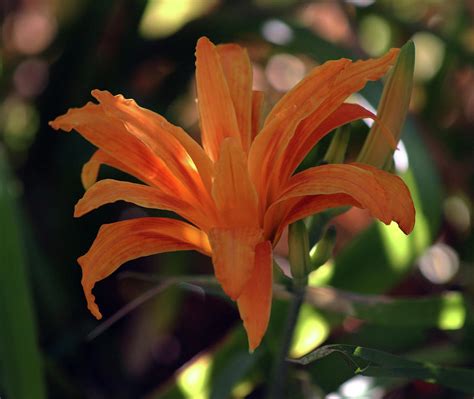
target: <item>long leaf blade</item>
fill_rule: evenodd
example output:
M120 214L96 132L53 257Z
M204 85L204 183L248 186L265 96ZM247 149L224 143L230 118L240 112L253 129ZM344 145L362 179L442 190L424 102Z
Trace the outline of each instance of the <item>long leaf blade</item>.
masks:
M32 305L31 291L29 287L23 252L21 236L18 224L18 211L11 188L12 184L7 165L2 152L0 152L0 266L0 379L1 387L0 391L5 393L6 398L34 398L41 399L46 398L46 391L39 349L37 345L36 326Z
M366 376L371 376L393 378L402 378L408 380L420 379L435 383L457 390L472 394L474 391L474 370L450 367L445 367L426 362L419 362L374 349L351 345L327 345L321 347L299 359L290 361L303 365L307 365L322 358L330 355L336 353L342 354L354 367L354 372Z

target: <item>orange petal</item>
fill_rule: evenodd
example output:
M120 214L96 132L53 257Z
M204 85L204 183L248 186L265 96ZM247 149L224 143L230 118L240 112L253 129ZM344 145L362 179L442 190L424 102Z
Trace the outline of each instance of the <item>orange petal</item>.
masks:
M398 223L401 229L405 234L409 234L413 229L415 221L415 208L408 188L401 178L397 176L376 168L369 165L358 163L354 163L353 165L371 172L387 193L387 196L389 200L387 206L390 210L392 219Z
M350 61L344 59L336 61L331 61L317 68L293 89L284 96L274 108L266 120L264 126L253 142L249 154L249 172L259 194L260 206L265 209L267 201L267 192L271 174L276 166L275 162L286 147L300 121L306 117L318 107L325 98L321 93L328 93L337 77Z
M249 156L249 169L261 196L265 196L266 202L272 202L278 195L278 189L269 185L281 183L269 178L272 173L280 170L281 166L285 163L294 149L288 146L295 130L294 124L308 117L312 118L313 129L320 124L341 105L349 95L363 88L368 80L378 79L385 74L388 69L394 62L398 53L399 49L392 49L384 56L378 59L374 59L352 63L344 59L335 62L331 61L316 68L309 76L283 97L267 118L264 128L254 141ZM286 128L282 129L274 124L283 124L282 115L285 119ZM303 136L298 136L298 142L305 141L307 137ZM270 190L270 199L266 196ZM311 134L312 129L305 134Z
M284 114L288 116L292 116L296 113L302 113L299 107L309 103L308 101L312 102L313 106L320 104L328 96L333 84L333 79L338 77L344 71L347 66L351 64L351 60L343 59L329 61L315 68L303 79L294 87L283 96L273 108L266 118L264 125L268 125L276 118L282 118L278 115Z
M253 91L252 100L252 115L251 128L252 126L251 133L251 140L252 142L260 130L261 117L264 98L264 93L261 91Z
M270 241L266 241L258 244L255 251L255 264L253 272L237 302L240 315L244 323L248 338L250 352L253 352L259 345L267 329L270 317L272 298L272 247Z
M145 143L157 156L161 158L172 172L176 176L195 192L199 193L203 191L203 182L210 188L212 173L212 163L203 150L184 130L168 122L164 117L149 110L139 107L133 99L126 99L121 95L114 96L107 91L93 90L92 95L99 101L105 112L109 117L118 119L123 122L128 131Z
M105 204L112 203L121 200L136 204L143 207L167 210L173 211L205 230L209 227L209 218L197 209L184 201L174 196L169 195L154 187L109 179L104 179L92 185L78 202L75 207L74 217L79 217Z
M367 165L355 164L333 164L320 166L308 169L293 176L277 201L267 210L266 221L267 225L274 226L275 222L272 207L277 207L279 202L294 198L310 195L320 195L345 194L351 197L355 205L368 210L376 218L388 225L391 221L396 221L404 232L408 233L413 228L414 220L414 207L408 190L400 178Z
M246 50L238 45L234 44L217 45L219 57L231 96L240 133L241 140L243 149L247 152L250 146L251 136L251 121L252 99L252 67Z
M231 299L236 300L241 294L252 273L254 267L255 247L262 239L262 230L258 228L246 227L238 228L216 228L209 231L209 240L212 250L212 256L215 274L224 291Z
M142 218L123 221L102 226L94 242L88 252L78 259L83 275L81 281L89 309L99 320L102 316L95 302L95 298L92 292L95 283L105 278L111 274L127 261L141 257L164 252L183 250L195 250L210 256L210 250L207 236L200 230L186 223L172 219L160 218Z
M108 155L105 151L98 149L92 156L83 166L81 175L81 179L83 186L86 190L92 186L97 181L100 167L102 165L107 165L127 173L138 178L139 180L146 181L146 174L142 174L141 171L136 171L129 167L125 164L121 162L117 159Z
M218 224L222 227L250 226L255 227L259 227L258 200L256 192L248 174L246 156L241 146L236 138L226 138L222 143L220 155L218 160L215 164L215 175L212 189L212 193L220 218Z
M301 152L306 150L309 151L317 143L318 137L323 132L330 127L331 122L335 128L339 118L344 123L340 123L339 126L352 120L368 117L375 117L368 111L361 107L351 104L342 105L344 100L351 94L361 90L369 80L376 80L381 78L387 71L391 65L395 62L399 49L391 49L387 54L378 59L360 60L350 64L340 73L334 84L326 95L326 100L311 114L301 123L287 148L281 158L286 164L288 158L292 157L293 154L297 154L300 162L302 161ZM386 132L385 136L393 148L397 146L389 132ZM294 160L290 166L294 168L299 165ZM349 113L343 117L343 112ZM321 124L323 128L319 130ZM338 111L341 106L343 107Z
M333 194L329 195L323 195L307 196L300 198L292 198L281 202L270 208L265 216L264 233L265 238L270 238L275 246L278 242L284 229L290 224L309 216L332 208L344 206L350 206L361 207L361 205L350 196L346 194Z
M287 199L292 198L310 195L333 194L346 194L350 196L364 208L368 209L372 215L385 223L389 223L392 219L392 215L386 205L389 200L385 191L371 172L358 167L354 165L342 164L331 164L310 168L291 177L287 186L278 201L282 201Z
M85 107L70 109L66 114L59 117L49 123L53 128L68 131L75 129L85 138L121 163L126 164L133 175L144 180L147 184L159 187L168 192L172 192L181 195L189 195L186 189L166 165L145 142L128 131L125 125L122 121L107 114L103 106L89 102Z
M377 116L370 111L357 104L343 103L320 124L320 115L316 112L311 115L301 122L289 143L286 152L285 162L279 164L279 171L275 171L274 178L276 187L280 186L285 183L298 166L315 145L324 137L329 133L338 127L359 119L368 118L378 121ZM388 135L391 145L397 146L393 140L392 136Z
M207 38L203 37L198 40L196 48L196 81L198 97L198 104L200 115L202 144L209 157L214 161L219 157L219 150L222 140L227 137L240 137L239 129L232 99L216 47Z

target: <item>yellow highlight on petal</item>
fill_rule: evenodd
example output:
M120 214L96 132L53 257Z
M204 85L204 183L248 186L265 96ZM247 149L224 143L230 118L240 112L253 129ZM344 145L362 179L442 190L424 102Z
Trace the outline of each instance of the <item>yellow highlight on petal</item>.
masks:
M295 330L293 341L290 351L290 356L294 358L298 358L306 354L325 341L329 334L329 327L326 321L314 308L307 304L303 304Z
M207 399L209 390L210 374L211 373L212 359L210 356L204 355L199 358L181 372L177 379L177 385L181 391L185 398L200 399Z

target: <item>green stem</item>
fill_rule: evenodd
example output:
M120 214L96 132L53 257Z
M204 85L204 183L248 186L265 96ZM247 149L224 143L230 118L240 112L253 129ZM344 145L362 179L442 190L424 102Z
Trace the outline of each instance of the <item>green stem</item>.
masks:
M304 301L305 291L307 281L302 281L298 282L294 279L294 294L288 311L284 334L283 334L279 352L274 366L271 384L268 389L268 399L281 399L285 398L284 391L287 379L288 365L287 359L294 333L301 307Z

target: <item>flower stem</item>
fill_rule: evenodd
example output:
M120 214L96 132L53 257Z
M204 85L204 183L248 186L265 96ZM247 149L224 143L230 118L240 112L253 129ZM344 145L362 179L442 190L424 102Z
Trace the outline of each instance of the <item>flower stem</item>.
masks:
M268 389L268 399L281 399L285 398L284 392L287 379L288 366L287 357L289 352L300 310L304 300L306 286L307 282L303 281L294 280L294 295L291 301L289 309L287 314L286 325L279 350L273 370L273 375L271 380L271 384Z

